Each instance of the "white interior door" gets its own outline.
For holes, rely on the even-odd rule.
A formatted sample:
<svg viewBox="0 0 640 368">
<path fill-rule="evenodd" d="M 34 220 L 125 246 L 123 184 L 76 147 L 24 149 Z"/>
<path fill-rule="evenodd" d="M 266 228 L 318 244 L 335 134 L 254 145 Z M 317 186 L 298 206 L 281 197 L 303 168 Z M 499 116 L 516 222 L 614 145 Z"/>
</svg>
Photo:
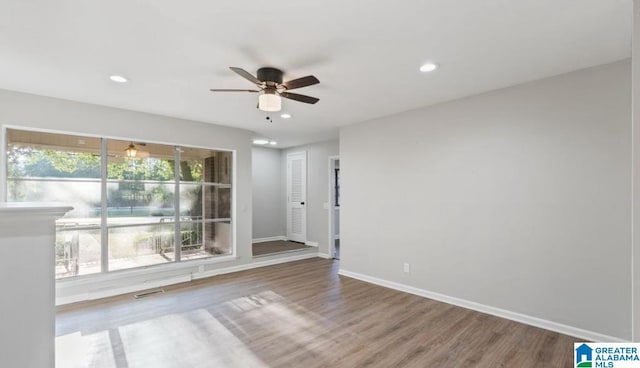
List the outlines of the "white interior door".
<svg viewBox="0 0 640 368">
<path fill-rule="evenodd" d="M 306 180 L 307 176 L 306 165 L 306 152 L 295 152 L 287 155 L 287 226 L 287 238 L 292 241 L 302 242 L 306 242 L 306 199 L 307 193 Z"/>
</svg>

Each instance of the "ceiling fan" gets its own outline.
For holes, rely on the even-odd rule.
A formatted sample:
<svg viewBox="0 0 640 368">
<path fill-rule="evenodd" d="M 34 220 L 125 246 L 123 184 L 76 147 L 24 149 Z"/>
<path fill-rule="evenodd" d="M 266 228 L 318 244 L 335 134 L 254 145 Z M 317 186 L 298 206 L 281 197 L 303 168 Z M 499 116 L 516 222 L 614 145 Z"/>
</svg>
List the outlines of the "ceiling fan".
<svg viewBox="0 0 640 368">
<path fill-rule="evenodd" d="M 234 67 L 230 67 L 231 70 L 257 86 L 258 90 L 246 89 L 211 89 L 212 92 L 245 92 L 262 93 L 259 97 L 258 108 L 263 111 L 272 112 L 281 110 L 281 97 L 305 103 L 314 104 L 318 102 L 318 98 L 295 93 L 287 92 L 290 90 L 301 88 L 320 83 L 316 77 L 311 75 L 296 79 L 291 80 L 283 83 L 283 72 L 279 69 L 268 67 L 264 67 L 257 70 L 257 78 L 242 68 Z"/>
</svg>

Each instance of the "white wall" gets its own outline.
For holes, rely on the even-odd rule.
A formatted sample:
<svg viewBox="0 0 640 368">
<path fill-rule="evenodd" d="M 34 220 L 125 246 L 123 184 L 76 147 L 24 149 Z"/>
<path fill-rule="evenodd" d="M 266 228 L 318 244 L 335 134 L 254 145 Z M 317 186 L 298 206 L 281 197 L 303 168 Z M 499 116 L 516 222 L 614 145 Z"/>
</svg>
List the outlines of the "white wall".
<svg viewBox="0 0 640 368">
<path fill-rule="evenodd" d="M 324 203 L 331 204 L 329 197 L 329 179 L 328 175 L 329 171 L 329 156 L 335 156 L 339 154 L 339 148 L 338 141 L 328 141 L 313 144 L 294 147 L 282 150 L 281 156 L 282 164 L 282 169 L 281 171 L 283 186 L 281 193 L 282 197 L 282 203 L 286 204 L 286 157 L 287 153 L 307 151 L 307 199 L 306 203 L 307 213 L 307 241 L 318 243 L 318 250 L 321 254 L 328 255 L 330 240 L 329 238 L 328 209 L 324 207 Z M 284 220 L 286 234 L 286 205 L 283 207 L 281 216 Z"/>
<path fill-rule="evenodd" d="M 633 302 L 631 307 L 633 318 L 633 340 L 637 342 L 640 341 L 640 0 L 634 0 L 633 21 L 634 26 L 632 39 L 633 43 L 632 63 L 633 103 L 633 214 L 633 275 Z"/>
<path fill-rule="evenodd" d="M 283 236 L 287 235 L 284 227 L 285 223 L 285 219 L 281 216 L 284 205 L 282 201 L 281 193 L 283 186 L 281 154 L 280 150 L 260 147 L 254 147 L 252 151 L 253 213 L 253 239 Z"/>
<path fill-rule="evenodd" d="M 626 60 L 346 127 L 340 131 L 340 149 L 342 190 L 341 217 L 342 269 L 542 319 L 552 322 L 623 339 L 631 339 L 631 73 L 631 64 Z M 411 274 L 403 274 L 403 262 L 411 263 Z"/>
<path fill-rule="evenodd" d="M 7 125 L 74 133 L 192 146 L 216 148 L 236 151 L 236 203 L 233 209 L 236 216 L 236 229 L 237 250 L 236 256 L 222 260 L 216 258 L 169 265 L 164 265 L 74 280 L 66 280 L 57 282 L 57 296 L 59 301 L 79 300 L 107 295 L 114 290 L 129 290 L 154 287 L 168 283 L 186 281 L 190 277 L 201 277 L 214 274 L 221 269 L 240 269 L 245 265 L 257 263 L 252 258 L 252 174 L 251 170 L 252 132 L 244 130 L 144 113 L 14 92 L 0 89 L 0 125 Z M 273 256 L 259 259 L 263 264 L 281 256 Z M 0 193 L 5 193 L 4 180 L 0 180 Z M 11 260 L 0 260 L 0 268 L 3 263 Z M 0 175 L 4 175 L 5 170 L 1 169 Z M 4 159 L 0 166 L 5 167 Z"/>
</svg>

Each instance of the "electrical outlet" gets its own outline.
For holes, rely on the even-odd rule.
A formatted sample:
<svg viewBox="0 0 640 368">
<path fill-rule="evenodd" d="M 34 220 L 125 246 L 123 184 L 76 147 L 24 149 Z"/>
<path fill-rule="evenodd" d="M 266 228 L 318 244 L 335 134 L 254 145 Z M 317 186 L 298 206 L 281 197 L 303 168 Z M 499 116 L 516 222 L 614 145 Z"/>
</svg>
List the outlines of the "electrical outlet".
<svg viewBox="0 0 640 368">
<path fill-rule="evenodd" d="M 405 273 L 410 273 L 410 264 L 405 262 L 404 264 L 404 268 L 403 268 Z"/>
</svg>

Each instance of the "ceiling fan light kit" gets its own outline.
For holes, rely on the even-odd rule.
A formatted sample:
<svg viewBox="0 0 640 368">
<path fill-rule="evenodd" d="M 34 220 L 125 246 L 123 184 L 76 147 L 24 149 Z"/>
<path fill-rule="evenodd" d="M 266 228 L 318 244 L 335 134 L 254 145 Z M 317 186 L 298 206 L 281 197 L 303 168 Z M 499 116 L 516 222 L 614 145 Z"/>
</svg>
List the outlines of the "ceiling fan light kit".
<svg viewBox="0 0 640 368">
<path fill-rule="evenodd" d="M 273 93 L 269 93 L 265 91 L 265 93 L 261 94 L 259 98 L 258 108 L 263 111 L 270 112 L 276 112 L 281 110 L 281 100 L 280 96 Z"/>
<path fill-rule="evenodd" d="M 286 82 L 283 83 L 283 72 L 277 68 L 265 67 L 258 69 L 256 77 L 241 68 L 235 67 L 230 67 L 231 70 L 257 86 L 259 90 L 231 89 L 211 89 L 212 92 L 262 92 L 258 99 L 258 108 L 263 111 L 270 112 L 276 112 L 281 110 L 282 105 L 281 98 L 286 98 L 305 103 L 312 104 L 318 103 L 319 99 L 314 97 L 294 93 L 286 92 L 289 90 L 305 87 L 320 83 L 316 77 L 311 75 Z"/>
</svg>

